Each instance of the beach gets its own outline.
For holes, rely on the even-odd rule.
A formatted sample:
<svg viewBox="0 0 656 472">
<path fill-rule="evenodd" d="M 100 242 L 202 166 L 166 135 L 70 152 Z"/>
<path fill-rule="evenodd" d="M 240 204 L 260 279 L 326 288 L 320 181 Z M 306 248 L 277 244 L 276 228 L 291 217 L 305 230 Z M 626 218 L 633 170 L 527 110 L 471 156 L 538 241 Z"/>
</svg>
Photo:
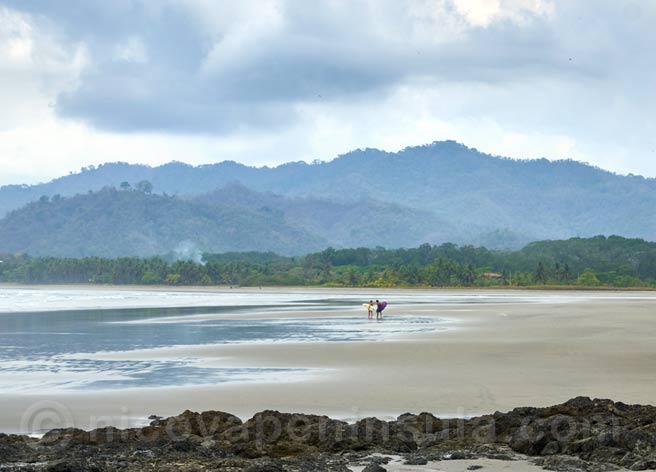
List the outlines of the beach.
<svg viewBox="0 0 656 472">
<path fill-rule="evenodd" d="M 386 291 L 390 304 L 383 324 L 397 316 L 435 317 L 444 320 L 437 331 L 399 334 L 372 341 L 290 342 L 270 343 L 266 342 L 181 346 L 92 354 L 106 360 L 152 360 L 187 358 L 216 367 L 284 369 L 303 369 L 303 374 L 279 381 L 226 382 L 218 385 L 184 385 L 138 388 L 3 393 L 0 430 L 18 432 L 36 424 L 56 423 L 58 418 L 85 430 L 110 424 L 121 427 L 145 424 L 149 415 L 171 416 L 187 410 L 223 410 L 244 418 L 264 409 L 329 415 L 336 418 L 355 420 L 366 417 L 393 418 L 405 412 L 429 411 L 439 417 L 472 416 L 522 406 L 548 406 L 581 395 L 631 403 L 651 404 L 656 394 L 656 342 L 656 296 L 649 292 L 583 292 L 569 293 L 535 292 L 540 303 L 459 303 L 434 305 L 430 303 L 394 303 L 395 296 L 419 297 L 428 291 Z M 238 315 L 242 317 L 310 319 L 327 316 L 324 311 L 298 310 L 288 313 L 281 311 Z M 353 309 L 331 310 L 331 317 L 354 317 Z M 345 291 L 325 290 L 325 295 L 338 296 Z M 510 296 L 532 294 L 511 292 Z M 457 295 L 457 290 L 440 292 Z"/>
</svg>

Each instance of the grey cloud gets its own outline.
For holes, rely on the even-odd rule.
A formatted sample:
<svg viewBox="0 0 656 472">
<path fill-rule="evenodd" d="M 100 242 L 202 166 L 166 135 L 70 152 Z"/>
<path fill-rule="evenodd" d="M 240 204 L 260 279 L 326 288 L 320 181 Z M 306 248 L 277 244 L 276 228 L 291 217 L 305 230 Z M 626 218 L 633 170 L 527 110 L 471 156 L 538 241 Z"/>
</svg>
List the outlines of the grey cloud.
<svg viewBox="0 0 656 472">
<path fill-rule="evenodd" d="M 71 92 L 61 94 L 57 103 L 57 112 L 62 116 L 87 120 L 99 128 L 124 132 L 147 131 L 161 131 L 190 133 L 207 132 L 229 132 L 241 126 L 257 127 L 264 126 L 272 128 L 283 126 L 288 119 L 285 108 L 274 102 L 257 102 L 247 106 L 243 102 L 227 99 L 217 100 L 209 84 L 190 80 L 188 76 L 175 70 L 158 70 L 147 64 L 118 65 L 111 63 L 102 66 L 90 73 L 84 75 L 78 88 Z"/>
<path fill-rule="evenodd" d="M 14 0 L 5 3 L 16 9 L 29 12 L 43 24 L 53 28 L 63 41 L 87 43 L 92 63 L 80 76 L 78 88 L 62 93 L 57 101 L 57 112 L 64 117 L 80 119 L 100 128 L 124 131 L 146 130 L 191 133 L 229 133 L 242 128 L 281 127 L 294 121 L 296 103 L 383 98 L 388 90 L 407 83 L 476 82 L 509 88 L 516 82 L 526 93 L 526 84 L 552 82 L 551 91 L 568 97 L 573 93 L 567 82 L 586 83 L 611 77 L 611 84 L 625 85 L 635 77 L 631 69 L 640 65 L 645 76 L 652 77 L 656 68 L 653 59 L 624 57 L 622 52 L 654 37 L 649 22 L 656 8 L 642 2 L 618 3 L 602 0 L 591 9 L 589 2 L 576 1 L 558 2 L 557 21 L 535 17 L 527 27 L 508 20 L 494 22 L 487 27 L 455 30 L 412 15 L 409 8 L 418 2 L 333 2 L 319 6 L 314 2 L 280 2 L 280 24 L 258 23 L 258 6 L 213 29 L 199 21 L 199 14 L 192 2 L 100 1 L 79 0 L 66 2 Z M 140 64 L 117 60 L 113 53 L 118 45 L 133 35 L 143 40 L 149 62 Z M 434 2 L 435 8 L 442 8 L 446 16 L 455 14 L 448 0 Z M 550 109 L 543 96 L 527 97 Z M 507 103 L 509 115 L 524 103 Z M 243 26 L 242 37 L 235 38 L 235 27 Z M 433 27 L 436 39 L 425 34 Z M 626 90 L 626 99 L 631 103 L 631 90 Z M 215 13 L 221 17 L 220 2 Z"/>
</svg>

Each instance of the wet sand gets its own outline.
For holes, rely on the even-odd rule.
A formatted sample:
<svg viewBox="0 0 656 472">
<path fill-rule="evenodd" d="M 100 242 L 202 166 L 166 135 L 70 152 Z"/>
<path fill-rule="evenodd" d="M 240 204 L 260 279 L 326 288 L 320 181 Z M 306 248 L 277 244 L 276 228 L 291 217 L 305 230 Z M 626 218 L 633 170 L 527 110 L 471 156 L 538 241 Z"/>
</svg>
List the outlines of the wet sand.
<svg viewBox="0 0 656 472">
<path fill-rule="evenodd" d="M 489 472 L 499 472 L 503 471 L 510 472 L 536 472 L 544 470 L 540 467 L 533 465 L 527 460 L 506 461 L 489 459 L 465 460 L 430 461 L 428 464 L 420 466 L 414 465 L 405 465 L 400 457 L 392 457 L 392 461 L 385 465 L 386 469 L 391 472 L 406 472 L 419 471 L 442 472 L 460 472 L 470 470 L 468 467 L 475 466 L 480 466 L 482 470 Z M 351 467 L 352 472 L 361 472 L 365 467 Z"/>
<path fill-rule="evenodd" d="M 383 466 L 390 472 L 465 472 L 469 470 L 479 470 L 470 467 L 479 466 L 481 471 L 488 472 L 537 472 L 544 471 L 544 469 L 532 463 L 529 458 L 520 458 L 517 460 L 508 461 L 482 458 L 482 459 L 449 460 L 439 461 L 430 461 L 425 465 L 405 465 L 402 459 L 394 456 L 393 460 Z M 364 467 L 350 467 L 353 472 L 362 472 Z M 624 471 L 628 469 L 619 468 L 618 471 Z M 653 472 L 652 468 L 644 472 Z"/>
<path fill-rule="evenodd" d="M 653 294 L 631 294 L 622 300 L 615 299 L 616 293 L 591 301 L 582 296 L 580 300 L 563 303 L 434 306 L 428 305 L 391 305 L 386 315 L 413 314 L 448 318 L 447 331 L 407 335 L 402 338 L 378 342 L 347 342 L 254 344 L 200 346 L 105 354 L 103 358 L 151 359 L 193 357 L 213 365 L 229 367 L 291 367 L 312 369 L 304 381 L 272 383 L 232 383 L 214 386 L 171 387 L 25 395 L 3 395 L 0 401 L 0 431 L 12 431 L 56 427 L 58 418 L 85 429 L 111 424 L 121 427 L 143 423 L 149 414 L 173 415 L 185 410 L 222 410 L 246 417 L 265 409 L 328 414 L 334 417 L 353 419 L 369 416 L 390 417 L 406 412 L 430 411 L 439 416 L 469 416 L 522 406 L 543 406 L 560 403 L 577 395 L 608 398 L 629 403 L 653 403 L 656 393 L 656 301 Z M 320 313 L 295 313 L 294 316 L 324 316 Z M 276 313 L 262 316 L 286 316 Z"/>
</svg>

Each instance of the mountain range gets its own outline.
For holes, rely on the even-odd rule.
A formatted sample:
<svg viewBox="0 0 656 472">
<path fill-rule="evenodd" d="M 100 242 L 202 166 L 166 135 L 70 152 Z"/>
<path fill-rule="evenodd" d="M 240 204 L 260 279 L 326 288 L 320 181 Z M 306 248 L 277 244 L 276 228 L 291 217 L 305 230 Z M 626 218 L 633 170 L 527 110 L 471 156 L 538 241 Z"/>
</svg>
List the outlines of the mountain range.
<svg viewBox="0 0 656 472">
<path fill-rule="evenodd" d="M 451 140 L 403 149 L 396 154 L 369 148 L 353 151 L 328 162 L 295 162 L 273 167 L 251 167 L 229 161 L 195 167 L 177 161 L 157 167 L 112 162 L 37 185 L 8 185 L 0 189 L 0 252 L 25 252 L 37 255 L 149 255 L 165 253 L 190 244 L 202 251 L 269 250 L 287 254 L 298 254 L 326 247 L 380 246 L 395 247 L 444 242 L 483 245 L 492 248 L 516 248 L 534 240 L 612 234 L 656 240 L 656 179 L 618 175 L 574 160 L 516 160 L 488 155 Z"/>
<path fill-rule="evenodd" d="M 69 256 L 151 256 L 177 252 L 186 256 L 203 252 L 270 251 L 287 255 L 299 255 L 328 247 L 416 245 L 423 241 L 424 229 L 439 227 L 440 223 L 431 213 L 363 199 L 344 204 L 306 197 L 283 197 L 272 194 L 255 192 L 239 184 L 233 184 L 213 192 L 191 197 L 166 196 L 106 187 L 99 191 L 68 197 L 43 198 L 9 214 L 0 223 L 0 253 L 28 253 L 32 255 Z M 399 224 L 396 231 L 378 231 L 364 222 L 362 214 L 387 226 Z M 445 231 L 440 238 L 446 238 L 449 233 Z"/>
</svg>

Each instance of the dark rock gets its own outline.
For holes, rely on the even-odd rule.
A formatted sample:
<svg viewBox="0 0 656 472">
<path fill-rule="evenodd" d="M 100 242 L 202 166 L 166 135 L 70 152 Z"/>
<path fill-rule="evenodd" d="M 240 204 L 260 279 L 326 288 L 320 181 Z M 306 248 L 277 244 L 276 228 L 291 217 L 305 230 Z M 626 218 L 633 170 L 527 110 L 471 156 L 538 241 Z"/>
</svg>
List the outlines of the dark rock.
<svg viewBox="0 0 656 472">
<path fill-rule="evenodd" d="M 83 464 L 82 462 L 78 461 L 61 460 L 57 460 L 47 464 L 43 470 L 46 472 L 93 472 L 100 471 L 100 468 L 92 465 Z"/>
<path fill-rule="evenodd" d="M 427 458 L 423 456 L 411 456 L 406 459 L 405 464 L 408 465 L 426 465 L 428 462 Z"/>
<path fill-rule="evenodd" d="M 559 452 L 560 448 L 559 443 L 556 441 L 549 441 L 551 442 L 547 443 L 540 453 L 540 455 L 544 456 L 557 454 Z"/>
<path fill-rule="evenodd" d="M 188 410 L 176 417 L 152 419 L 151 426 L 123 430 L 109 427 L 88 431 L 73 428 L 52 430 L 38 440 L 21 436 L 0 434 L 0 470 L 16 470 L 13 464 L 24 463 L 22 470 L 46 471 L 149 470 L 269 470 L 347 472 L 347 465 L 383 466 L 385 454 L 404 454 L 407 464 L 422 465 L 431 460 L 485 458 L 512 460 L 515 452 L 540 457 L 535 460 L 549 470 L 602 472 L 622 467 L 633 470 L 656 468 L 656 408 L 652 406 L 629 405 L 608 400 L 578 397 L 562 404 L 544 408 L 517 408 L 509 412 L 468 419 L 439 419 L 429 413 L 405 414 L 389 422 L 370 417 L 351 424 L 322 416 L 282 413 L 275 411 L 264 411 L 245 422 L 230 414 L 216 411 L 197 413 Z"/>
<path fill-rule="evenodd" d="M 145 436 L 168 436 L 169 439 L 179 439 L 186 436 L 215 437 L 243 423 L 238 417 L 227 413 L 216 411 L 207 411 L 202 413 L 198 413 L 187 410 L 178 416 L 168 418 L 160 422 L 158 426 L 143 428 Z"/>
<path fill-rule="evenodd" d="M 387 469 L 376 463 L 371 463 L 364 468 L 362 472 L 385 472 L 388 470 Z"/>
<path fill-rule="evenodd" d="M 177 440 L 169 442 L 169 447 L 171 451 L 182 452 L 190 452 L 195 450 L 199 446 L 196 442 L 188 438 Z"/>
<path fill-rule="evenodd" d="M 471 455 L 465 452 L 461 451 L 454 451 L 453 453 L 447 454 L 443 457 L 443 459 L 450 460 L 461 460 L 468 459 L 472 456 Z"/>
<path fill-rule="evenodd" d="M 410 452 L 417 449 L 417 445 L 413 431 L 405 429 L 403 424 L 395 422 L 390 423 L 374 418 L 366 418 L 348 427 L 349 439 L 350 447 L 355 450 L 360 450 L 371 449 L 377 446 L 382 446 L 391 452 L 402 453 Z"/>
<path fill-rule="evenodd" d="M 150 421 L 150 426 L 157 426 L 161 425 L 164 419 L 164 417 L 156 415 L 151 415 L 147 418 L 152 421 Z"/>
<path fill-rule="evenodd" d="M 284 472 L 285 470 L 281 464 L 273 462 L 269 462 L 264 464 L 259 464 L 253 465 L 245 469 L 246 472 Z"/>
<path fill-rule="evenodd" d="M 381 464 L 388 464 L 392 459 L 391 457 L 385 456 L 375 456 L 373 457 L 369 457 L 368 460 L 370 463 Z"/>
<path fill-rule="evenodd" d="M 507 454 L 486 454 L 485 457 L 489 459 L 495 460 L 506 461 L 510 461 L 515 459 L 511 456 Z"/>
<path fill-rule="evenodd" d="M 576 457 L 562 456 L 556 455 L 538 459 L 534 462 L 538 465 L 542 467 L 546 470 L 561 472 L 607 472 L 619 470 L 621 469 L 617 466 L 609 464 L 597 464 L 588 462 Z"/>
<path fill-rule="evenodd" d="M 414 415 L 407 413 L 399 417 L 396 422 L 398 426 L 411 433 L 413 433 L 417 436 L 429 434 L 439 434 L 444 429 L 444 425 L 443 421 L 431 414 L 426 412 L 423 412 L 417 415 Z"/>
<path fill-rule="evenodd" d="M 58 429 L 54 429 L 49 431 L 43 435 L 40 441 L 41 444 L 50 444 L 68 442 L 75 440 L 82 437 L 85 437 L 89 434 L 83 430 L 75 428 L 62 428 Z"/>
</svg>

